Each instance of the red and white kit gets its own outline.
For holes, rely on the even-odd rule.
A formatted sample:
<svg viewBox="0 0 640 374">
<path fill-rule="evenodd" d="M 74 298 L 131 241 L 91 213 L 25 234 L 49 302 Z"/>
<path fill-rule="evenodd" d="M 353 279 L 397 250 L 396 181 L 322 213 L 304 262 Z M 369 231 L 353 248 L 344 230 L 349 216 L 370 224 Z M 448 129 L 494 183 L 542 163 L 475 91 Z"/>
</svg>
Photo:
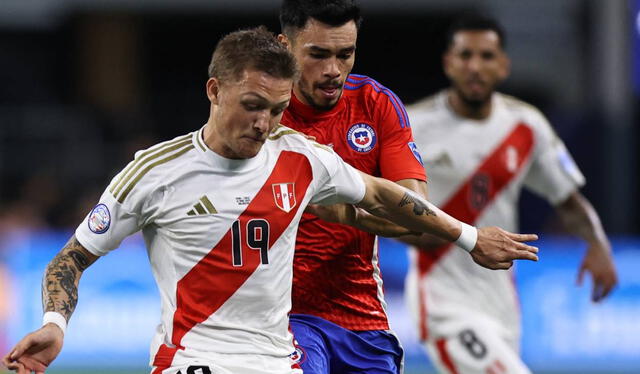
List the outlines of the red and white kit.
<svg viewBox="0 0 640 374">
<path fill-rule="evenodd" d="M 288 325 L 288 313 L 291 307 L 292 266 L 297 227 L 305 207 L 310 203 L 332 204 L 340 202 L 357 203 L 364 197 L 365 186 L 357 171 L 345 163 L 329 148 L 310 141 L 291 129 L 281 126 L 274 131 L 256 157 L 244 160 L 226 159 L 211 151 L 202 140 L 202 129 L 138 152 L 132 162 L 114 178 L 97 205 L 76 231 L 76 237 L 83 246 L 96 255 L 104 255 L 118 247 L 124 238 L 139 230 L 143 232 L 153 273 L 159 287 L 162 304 L 162 319 L 151 346 L 151 363 L 154 373 L 173 374 L 190 366 L 205 366 L 214 373 L 301 373 L 288 357 L 295 351 Z"/>
<path fill-rule="evenodd" d="M 497 93 L 493 94 L 491 116 L 481 121 L 463 118 L 455 114 L 448 103 L 447 92 L 443 92 L 407 107 L 416 142 L 430 176 L 429 200 L 459 220 L 477 226 L 498 226 L 515 233 L 518 229 L 518 197 L 523 186 L 553 204 L 559 203 L 584 184 L 584 178 L 565 147 L 543 115 L 535 108 L 512 97 Z M 407 280 L 407 300 L 417 323 L 421 340 L 425 341 L 431 356 L 443 372 L 495 374 L 508 373 L 530 373 L 519 358 L 520 319 L 518 300 L 511 271 L 492 271 L 476 265 L 467 252 L 452 245 L 446 245 L 434 251 L 411 250 L 411 268 Z"/>
</svg>

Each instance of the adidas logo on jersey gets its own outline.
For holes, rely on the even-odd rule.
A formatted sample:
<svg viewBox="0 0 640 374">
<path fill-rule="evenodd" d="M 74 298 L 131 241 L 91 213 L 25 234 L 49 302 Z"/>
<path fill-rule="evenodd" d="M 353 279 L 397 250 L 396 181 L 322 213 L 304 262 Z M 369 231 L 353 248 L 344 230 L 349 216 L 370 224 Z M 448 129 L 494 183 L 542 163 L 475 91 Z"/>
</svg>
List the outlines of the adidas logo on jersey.
<svg viewBox="0 0 640 374">
<path fill-rule="evenodd" d="M 190 216 L 201 215 L 214 214 L 218 213 L 217 211 L 206 195 L 204 195 L 194 206 L 191 210 L 186 213 Z"/>
</svg>

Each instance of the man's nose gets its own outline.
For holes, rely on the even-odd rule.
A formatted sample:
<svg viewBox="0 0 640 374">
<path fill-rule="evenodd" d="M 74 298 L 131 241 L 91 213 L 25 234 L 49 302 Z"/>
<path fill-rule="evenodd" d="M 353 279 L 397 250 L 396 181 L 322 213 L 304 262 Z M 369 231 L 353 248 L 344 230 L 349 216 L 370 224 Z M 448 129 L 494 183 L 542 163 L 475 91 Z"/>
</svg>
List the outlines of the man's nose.
<svg viewBox="0 0 640 374">
<path fill-rule="evenodd" d="M 338 61 L 336 57 L 327 59 L 327 63 L 325 65 L 324 71 L 324 75 L 332 79 L 337 78 L 340 76 L 339 62 Z"/>
<path fill-rule="evenodd" d="M 263 110 L 257 114 L 257 117 L 254 123 L 254 128 L 262 133 L 267 132 L 269 128 L 269 122 L 270 112 L 267 110 Z"/>
<path fill-rule="evenodd" d="M 482 63 L 481 60 L 480 56 L 472 56 L 468 61 L 467 66 L 470 71 L 476 72 L 480 70 L 481 64 Z"/>
</svg>

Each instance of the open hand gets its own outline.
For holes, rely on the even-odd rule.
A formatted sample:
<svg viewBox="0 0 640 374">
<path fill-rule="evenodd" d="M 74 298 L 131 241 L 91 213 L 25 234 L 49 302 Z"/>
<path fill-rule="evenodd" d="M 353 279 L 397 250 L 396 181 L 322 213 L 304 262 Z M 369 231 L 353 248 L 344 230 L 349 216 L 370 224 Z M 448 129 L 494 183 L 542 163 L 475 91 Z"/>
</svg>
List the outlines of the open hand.
<svg viewBox="0 0 640 374">
<path fill-rule="evenodd" d="M 49 365 L 58 355 L 63 345 L 63 331 L 57 326 L 50 323 L 35 331 L 27 335 L 2 359 L 2 363 L 9 369 L 21 374 L 30 374 L 34 372 L 37 374 L 44 374 L 46 369 Z"/>
<path fill-rule="evenodd" d="M 585 272 L 591 273 L 593 283 L 591 299 L 595 302 L 603 300 L 612 290 L 618 282 L 616 270 L 613 262 L 610 249 L 607 244 L 601 243 L 597 243 L 589 246 L 578 271 L 577 283 L 581 286 Z"/>
<path fill-rule="evenodd" d="M 500 269 L 508 269 L 513 265 L 513 261 L 521 259 L 538 261 L 538 248 L 524 243 L 525 242 L 537 240 L 538 236 L 534 234 L 517 234 L 506 231 L 498 227 L 484 227 L 478 229 L 478 237 L 476 245 L 470 254 L 475 262 L 483 267 L 495 270 Z"/>
</svg>

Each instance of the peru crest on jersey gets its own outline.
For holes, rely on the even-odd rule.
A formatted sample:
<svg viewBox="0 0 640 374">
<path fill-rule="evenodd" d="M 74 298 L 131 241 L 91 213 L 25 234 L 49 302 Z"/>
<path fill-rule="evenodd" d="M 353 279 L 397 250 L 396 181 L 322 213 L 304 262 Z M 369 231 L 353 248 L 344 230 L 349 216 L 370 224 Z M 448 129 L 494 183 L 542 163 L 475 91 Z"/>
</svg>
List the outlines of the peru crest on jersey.
<svg viewBox="0 0 640 374">
<path fill-rule="evenodd" d="M 296 205 L 296 199 L 295 194 L 294 183 L 280 183 L 278 184 L 273 184 L 272 187 L 275 202 L 277 207 L 286 212 L 290 212 Z"/>
</svg>

